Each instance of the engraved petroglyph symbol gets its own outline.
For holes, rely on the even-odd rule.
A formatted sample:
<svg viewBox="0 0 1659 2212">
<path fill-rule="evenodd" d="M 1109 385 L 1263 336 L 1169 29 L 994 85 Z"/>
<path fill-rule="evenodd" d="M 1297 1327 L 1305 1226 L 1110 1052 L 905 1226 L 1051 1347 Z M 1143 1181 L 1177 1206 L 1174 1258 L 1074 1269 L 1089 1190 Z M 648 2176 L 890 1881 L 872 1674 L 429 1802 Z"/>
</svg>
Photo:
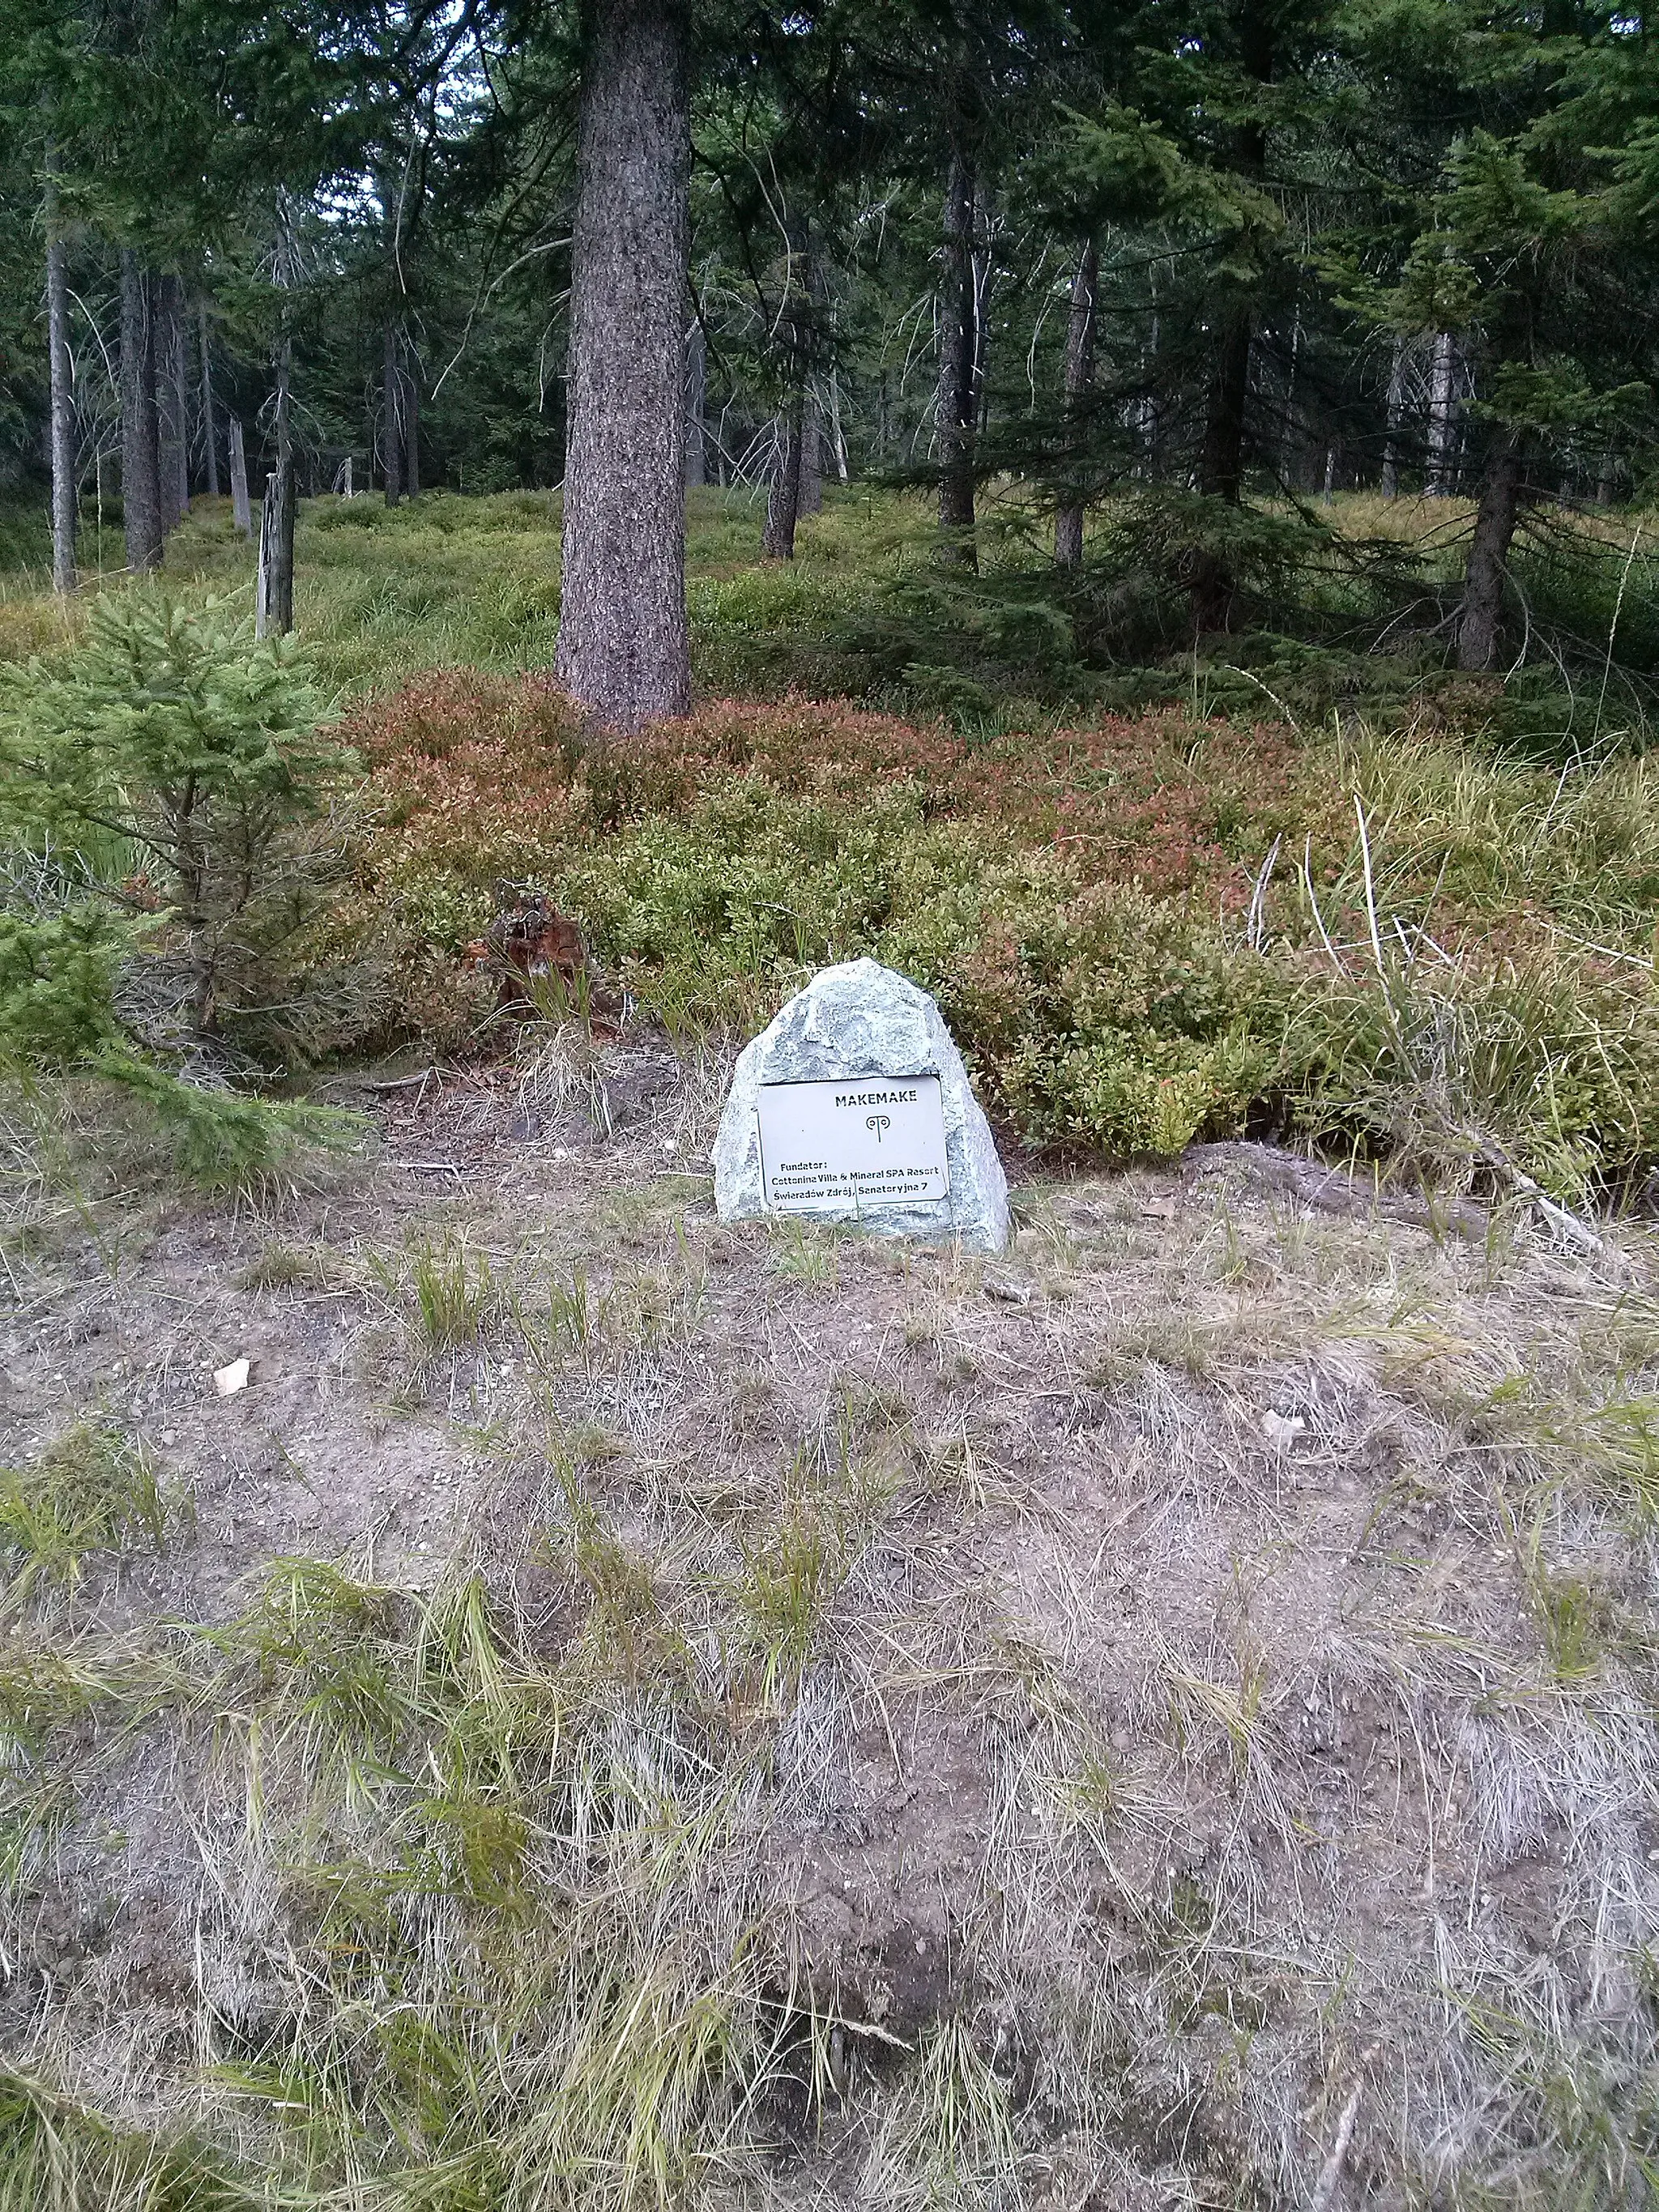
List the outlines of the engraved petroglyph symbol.
<svg viewBox="0 0 1659 2212">
<path fill-rule="evenodd" d="M 872 1115 L 866 1118 L 866 1127 L 874 1132 L 878 1143 L 881 1142 L 883 1132 L 891 1127 L 890 1117 L 884 1115 Z"/>
</svg>

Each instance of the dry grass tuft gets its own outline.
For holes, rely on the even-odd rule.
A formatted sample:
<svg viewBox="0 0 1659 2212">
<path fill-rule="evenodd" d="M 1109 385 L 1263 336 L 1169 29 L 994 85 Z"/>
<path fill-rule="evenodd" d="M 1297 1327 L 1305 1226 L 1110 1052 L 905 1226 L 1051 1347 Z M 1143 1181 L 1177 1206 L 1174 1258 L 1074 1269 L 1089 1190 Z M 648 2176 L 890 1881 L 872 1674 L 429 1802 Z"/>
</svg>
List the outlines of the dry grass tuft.
<svg viewBox="0 0 1659 2212">
<path fill-rule="evenodd" d="M 0 2172 L 17 2203 L 340 2212 L 696 2204 L 1304 2203 L 1334 2157 L 1350 2203 L 1639 2204 L 1659 2151 L 1653 1987 L 1659 1829 L 1651 1692 L 1659 1309 L 1650 1239 L 1621 1229 L 1600 1255 L 1553 1243 L 1519 1210 L 1483 1243 L 1379 1214 L 1331 1218 L 1247 1189 L 1231 1165 L 1027 1187 L 1007 1262 L 720 1224 L 674 1159 L 699 1155 L 720 1083 L 705 1069 L 623 1143 L 595 1133 L 580 1096 L 539 1150 L 505 1133 L 519 1101 L 504 1081 L 492 1167 L 437 1200 L 386 1166 L 351 1213 L 337 1194 L 214 1231 L 156 1219 L 113 1300 L 63 1223 L 10 1247 L 32 1302 L 10 1339 L 27 1389 L 48 1390 L 46 1336 L 119 1325 L 100 1386 L 124 1437 L 164 1420 L 200 1502 L 163 1556 L 126 1509 L 54 1518 L 80 1586 L 16 1575 L 1 1680 L 9 2102 L 0 2109 Z M 252 1340 L 263 1383 L 223 1405 L 206 1394 L 211 1361 Z M 379 1409 L 362 1376 L 375 1344 L 419 1381 Z M 482 1097 L 465 1093 L 450 1142 L 486 1143 Z M 17 1200 L 15 1237 L 58 1204 L 40 1181 Z"/>
</svg>

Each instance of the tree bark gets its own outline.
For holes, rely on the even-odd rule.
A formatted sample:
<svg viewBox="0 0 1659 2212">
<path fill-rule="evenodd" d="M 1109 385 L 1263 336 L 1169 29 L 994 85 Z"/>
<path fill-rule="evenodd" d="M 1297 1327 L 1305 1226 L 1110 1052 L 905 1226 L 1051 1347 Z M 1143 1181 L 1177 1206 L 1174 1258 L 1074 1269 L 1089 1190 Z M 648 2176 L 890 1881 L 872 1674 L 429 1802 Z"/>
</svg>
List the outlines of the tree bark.
<svg viewBox="0 0 1659 2212">
<path fill-rule="evenodd" d="M 975 377 L 978 350 L 974 240 L 975 183 L 973 167 L 960 149 L 953 151 L 946 187 L 944 216 L 944 267 L 940 296 L 941 341 L 937 414 L 942 471 L 939 487 L 939 520 L 946 556 L 976 567 L 975 494 L 975 434 L 978 413 Z"/>
<path fill-rule="evenodd" d="M 274 426 L 277 469 L 268 478 L 262 509 L 255 596 L 256 637 L 285 633 L 292 629 L 295 525 L 297 494 L 291 432 L 292 339 L 285 301 L 276 351 L 276 383 Z M 281 293 L 292 289 L 295 276 L 295 244 L 287 195 L 278 191 L 278 222 L 275 281 Z"/>
<path fill-rule="evenodd" d="M 1456 476 L 1455 446 L 1456 362 L 1455 341 L 1449 332 L 1437 333 L 1434 342 L 1427 425 L 1425 490 L 1431 496 L 1448 496 L 1455 489 Z"/>
<path fill-rule="evenodd" d="M 1292 490 L 1296 487 L 1299 464 L 1305 444 L 1305 431 L 1298 413 L 1297 397 L 1303 328 L 1299 301 L 1293 317 L 1290 358 L 1283 411 L 1279 470 L 1282 483 Z"/>
<path fill-rule="evenodd" d="M 292 470 L 280 462 L 277 470 L 268 474 L 261 511 L 257 561 L 255 595 L 255 638 L 289 632 L 293 627 L 294 499 Z"/>
<path fill-rule="evenodd" d="M 1236 507 L 1242 501 L 1245 454 L 1246 417 L 1255 322 L 1255 299 L 1227 286 L 1218 303 L 1217 337 L 1195 480 L 1200 493 Z M 1215 538 L 1193 549 L 1189 588 L 1195 635 L 1226 629 L 1230 623 L 1237 580 L 1231 560 Z M 1276 70 L 1276 33 L 1281 12 L 1265 0 L 1243 0 L 1237 14 L 1240 62 L 1245 76 L 1261 88 L 1271 84 Z M 1267 127 L 1259 110 L 1240 123 L 1231 133 L 1233 166 L 1241 175 L 1256 183 L 1267 178 Z"/>
<path fill-rule="evenodd" d="M 562 614 L 556 665 L 560 683 L 603 722 L 624 730 L 690 708 L 690 669 L 684 587 L 684 331 L 689 248 L 689 9 L 685 0 L 588 0 L 577 145 L 578 199 L 573 240 L 568 434 L 564 493 Z"/>
<path fill-rule="evenodd" d="M 277 469 L 267 477 L 260 520 L 255 598 L 255 635 L 259 638 L 289 631 L 293 626 L 294 553 L 296 500 L 289 427 L 289 396 L 290 348 L 285 339 L 279 355 L 276 417 Z"/>
<path fill-rule="evenodd" d="M 993 225 L 993 204 L 988 193 L 976 194 L 975 215 L 975 248 L 971 262 L 975 329 L 973 365 L 974 422 L 977 433 L 988 428 L 990 404 L 990 331 L 989 298 L 993 274 L 989 243 Z"/>
<path fill-rule="evenodd" d="M 1232 308 L 1224 325 L 1212 375 L 1197 477 L 1198 490 L 1236 507 L 1240 502 L 1243 487 L 1244 421 L 1253 334 L 1253 313 L 1247 305 Z M 1200 636 L 1228 629 L 1237 582 L 1230 562 L 1212 545 L 1201 543 L 1193 549 L 1188 589 L 1195 635 Z"/>
<path fill-rule="evenodd" d="M 1237 505 L 1243 489 L 1245 413 L 1254 330 L 1254 313 L 1249 305 L 1238 304 L 1230 308 L 1225 318 L 1210 382 L 1204 437 L 1198 467 L 1198 489 Z"/>
<path fill-rule="evenodd" d="M 404 464 L 403 394 L 396 323 L 388 317 L 383 330 L 383 406 L 381 456 L 386 504 L 390 507 L 398 504 L 403 495 Z"/>
<path fill-rule="evenodd" d="M 822 250 L 809 229 L 804 245 L 807 313 L 800 336 L 803 343 L 800 464 L 798 514 L 817 515 L 823 507 L 823 412 L 814 377 L 828 353 L 829 298 Z"/>
<path fill-rule="evenodd" d="M 845 486 L 848 480 L 848 468 L 846 445 L 842 420 L 837 369 L 832 361 L 829 379 L 830 441 L 839 482 Z"/>
<path fill-rule="evenodd" d="M 46 276 L 51 418 L 52 501 L 54 590 L 64 595 L 76 589 L 76 460 L 71 361 L 68 333 L 68 291 L 65 246 L 61 234 L 54 161 L 49 153 L 46 193 Z"/>
<path fill-rule="evenodd" d="M 234 529 L 246 537 L 252 534 L 252 519 L 243 426 L 239 417 L 233 416 L 228 419 L 228 447 L 229 469 Z"/>
<path fill-rule="evenodd" d="M 798 514 L 817 515 L 823 509 L 823 416 L 816 393 L 810 385 L 802 394 Z"/>
<path fill-rule="evenodd" d="M 189 510 L 188 404 L 185 381 L 183 287 L 178 276 L 168 274 L 156 279 L 155 325 L 157 380 L 160 478 L 163 532 L 170 532 Z"/>
<path fill-rule="evenodd" d="M 770 489 L 763 541 L 763 558 L 793 560 L 800 496 L 803 461 L 803 404 L 799 392 L 778 422 L 777 458 Z"/>
<path fill-rule="evenodd" d="M 1066 348 L 1064 392 L 1068 446 L 1075 447 L 1079 421 L 1093 378 L 1098 260 L 1096 241 L 1091 236 L 1084 242 L 1072 290 Z M 1056 507 L 1054 527 L 1054 561 L 1059 568 L 1077 568 L 1082 561 L 1085 509 L 1079 485 Z M 1068 465 L 1075 476 L 1079 456 L 1074 451 L 1068 454 Z"/>
<path fill-rule="evenodd" d="M 198 310 L 200 368 L 200 410 L 207 495 L 216 500 L 220 494 L 216 423 L 211 373 L 208 310 L 204 301 Z"/>
<path fill-rule="evenodd" d="M 694 317 L 687 331 L 685 379 L 685 444 L 684 483 L 688 488 L 702 487 L 707 481 L 706 435 L 704 420 L 707 391 L 707 341 L 702 322 Z"/>
<path fill-rule="evenodd" d="M 402 356 L 403 446 L 404 489 L 409 498 L 419 497 L 421 489 L 419 445 L 422 398 L 419 361 L 412 344 L 405 341 L 400 348 Z"/>
<path fill-rule="evenodd" d="M 149 284 L 132 248 L 123 248 L 120 254 L 122 489 L 127 566 L 137 574 L 155 569 L 163 557 L 154 347 Z"/>
<path fill-rule="evenodd" d="M 1486 463 L 1466 570 L 1463 603 L 1458 633 L 1457 665 L 1461 672 L 1476 673 L 1490 671 L 1498 660 L 1501 641 L 1504 590 L 1510 552 L 1518 517 L 1522 477 L 1522 453 L 1519 432 L 1496 430 Z"/>
<path fill-rule="evenodd" d="M 1386 404 L 1386 437 L 1381 478 L 1381 491 L 1384 499 L 1394 500 L 1398 495 L 1401 436 L 1405 409 L 1405 341 L 1397 336 L 1395 340 Z"/>
</svg>

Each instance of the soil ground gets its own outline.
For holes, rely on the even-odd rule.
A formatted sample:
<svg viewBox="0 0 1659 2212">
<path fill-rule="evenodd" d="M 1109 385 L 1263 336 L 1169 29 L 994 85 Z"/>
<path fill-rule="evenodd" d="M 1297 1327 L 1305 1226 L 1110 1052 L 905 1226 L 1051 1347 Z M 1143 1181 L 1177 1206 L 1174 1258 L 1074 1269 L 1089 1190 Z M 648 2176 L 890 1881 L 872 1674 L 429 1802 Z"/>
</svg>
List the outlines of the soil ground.
<svg viewBox="0 0 1659 2212">
<path fill-rule="evenodd" d="M 1556 1245 L 1529 1219 L 1327 1212 L 1269 1187 L 1252 1147 L 1212 1147 L 1170 1171 L 1042 1176 L 1014 1161 L 1018 1235 L 1000 1261 L 713 1216 L 706 1155 L 726 1069 L 645 1041 L 598 1052 L 558 1039 L 524 1069 L 332 1092 L 371 1114 L 372 1157 L 311 1183 L 216 1207 L 181 1197 L 131 1159 L 80 1183 L 18 1125 L 0 1333 L 0 1461 L 21 1471 L 90 1415 L 141 1441 L 182 1502 L 169 1544 L 87 1558 L 80 1583 L 12 1606 L 13 1640 L 76 1656 L 244 1619 L 274 1559 L 320 1559 L 374 1590 L 434 1595 L 476 1571 L 520 1650 L 559 1668 L 606 1627 L 613 1665 L 637 1684 L 667 1631 L 738 1773 L 689 1905 L 765 1934 L 757 2003 L 791 2022 L 720 2146 L 730 2186 L 796 2202 L 1155 2204 L 1646 2202 L 1654 2169 L 1659 1760 L 1652 1727 L 1653 1512 L 1659 1507 L 1659 1238 L 1631 1228 L 1591 1255 Z M 75 1809 L 44 1828 L 9 1911 L 1 2015 L 9 2057 L 127 2118 L 186 2115 L 246 2153 L 259 2136 L 210 2084 L 213 2063 L 279 2042 L 302 2013 L 307 1923 L 270 1874 L 246 1771 L 153 1701 L 145 1717 L 61 1735 Z M 215 1371 L 246 1358 L 248 1387 L 221 1396 Z M 559 1878 L 579 1893 L 592 1838 Z"/>
</svg>

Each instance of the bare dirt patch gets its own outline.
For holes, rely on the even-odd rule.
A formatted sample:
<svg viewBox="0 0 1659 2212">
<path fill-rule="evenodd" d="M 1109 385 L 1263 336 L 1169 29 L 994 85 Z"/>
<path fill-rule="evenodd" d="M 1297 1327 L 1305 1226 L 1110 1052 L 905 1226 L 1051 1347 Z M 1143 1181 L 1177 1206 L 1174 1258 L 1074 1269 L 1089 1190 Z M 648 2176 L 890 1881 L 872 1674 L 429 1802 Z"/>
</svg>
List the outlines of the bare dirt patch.
<svg viewBox="0 0 1659 2212">
<path fill-rule="evenodd" d="M 1572 1256 L 1505 1219 L 1482 1236 L 1266 1194 L 1224 1153 L 1177 1171 L 1023 1181 L 1017 1243 L 1000 1261 L 712 1217 L 704 1158 L 723 1072 L 646 1045 L 595 1054 L 563 1044 L 521 1081 L 444 1079 L 371 1092 L 380 1157 L 327 1188 L 216 1211 L 131 1188 L 64 1194 L 18 1138 L 0 1449 L 26 1492 L 45 1451 L 88 1419 L 144 1446 L 170 1498 L 165 1549 L 118 1533 L 8 1607 L 11 1867 L 3 2019 L 11 2063 L 126 2119 L 186 2117 L 229 2152 L 343 2204 L 371 2181 L 398 2203 L 443 2173 L 502 2203 L 714 2190 L 808 2200 L 1116 2206 L 1304 2203 L 1639 2202 L 1656 2149 L 1653 1514 L 1659 1510 L 1659 1314 L 1651 1236 L 1621 1232 L 1605 1261 Z M 250 1386 L 222 1398 L 214 1370 L 243 1357 Z"/>
</svg>

